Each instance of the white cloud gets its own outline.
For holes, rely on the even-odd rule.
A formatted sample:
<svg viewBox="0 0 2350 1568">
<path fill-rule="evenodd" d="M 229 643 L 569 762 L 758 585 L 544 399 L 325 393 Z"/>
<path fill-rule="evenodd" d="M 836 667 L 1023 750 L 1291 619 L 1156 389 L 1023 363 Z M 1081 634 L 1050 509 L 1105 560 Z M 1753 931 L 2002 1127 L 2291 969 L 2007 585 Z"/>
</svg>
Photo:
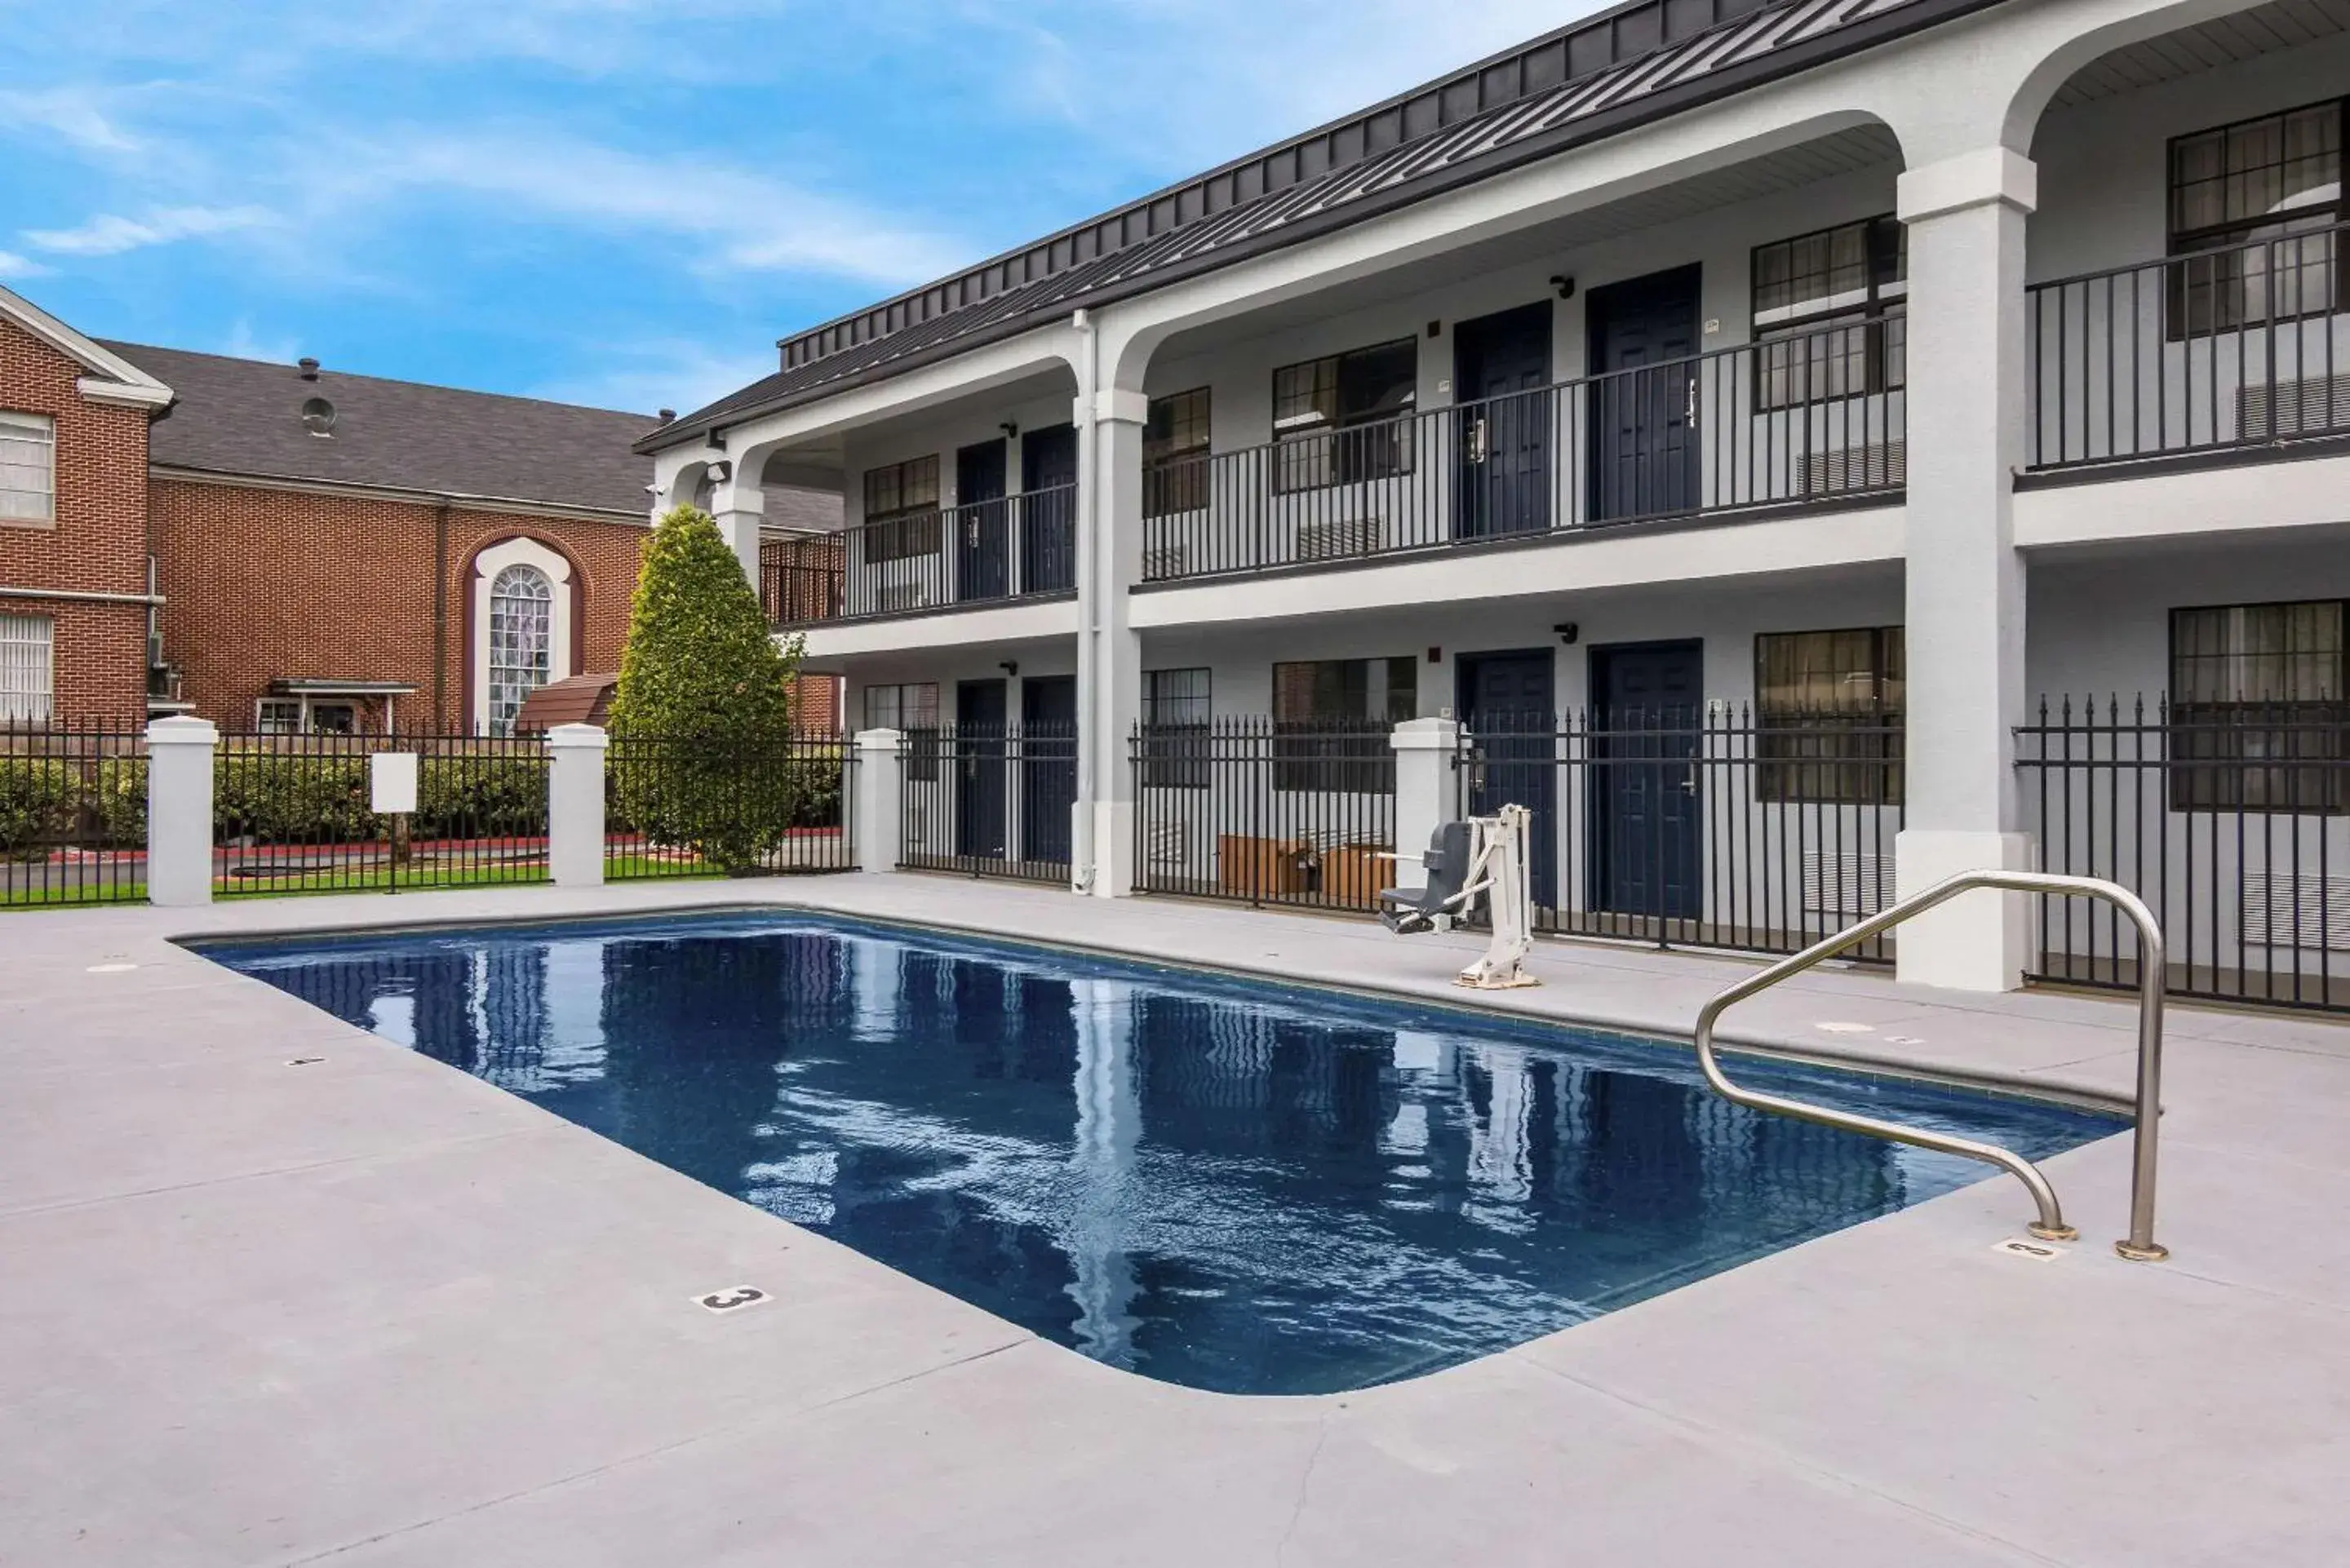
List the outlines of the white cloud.
<svg viewBox="0 0 2350 1568">
<path fill-rule="evenodd" d="M 217 351 L 233 358 L 290 364 L 299 358 L 301 346 L 298 338 L 289 336 L 261 338 L 255 334 L 248 319 L 239 318 Z"/>
<path fill-rule="evenodd" d="M 140 220 L 112 213 L 100 214 L 72 229 L 25 230 L 23 237 L 37 248 L 64 254 L 103 256 L 191 238 L 202 238 L 271 225 L 276 219 L 268 210 L 252 204 L 225 207 L 185 206 L 152 209 Z"/>
<path fill-rule="evenodd" d="M 586 406 L 648 412 L 665 407 L 689 412 L 773 373 L 778 366 L 775 353 L 723 351 L 686 339 L 657 338 L 628 344 L 596 343 L 592 350 L 598 368 L 582 374 L 558 376 L 531 389 L 527 395 Z"/>
<path fill-rule="evenodd" d="M 43 275 L 50 270 L 31 259 L 11 252 L 0 251 L 0 280 Z"/>
<path fill-rule="evenodd" d="M 80 88 L 63 87 L 37 89 L 0 89 L 0 126 L 16 125 L 45 130 L 87 151 L 124 153 L 139 150 L 140 142 L 120 128 L 100 109 L 96 91 Z"/>
<path fill-rule="evenodd" d="M 608 234 L 651 238 L 681 246 L 699 272 L 784 271 L 822 274 L 890 288 L 921 281 L 967 259 L 972 248 L 884 209 L 702 160 L 655 160 L 590 142 L 527 132 L 457 137 L 436 134 L 370 147 L 348 145 L 296 178 L 330 204 L 379 202 L 392 192 L 452 192 L 494 202 L 510 222 L 520 209 L 541 217 Z"/>
</svg>

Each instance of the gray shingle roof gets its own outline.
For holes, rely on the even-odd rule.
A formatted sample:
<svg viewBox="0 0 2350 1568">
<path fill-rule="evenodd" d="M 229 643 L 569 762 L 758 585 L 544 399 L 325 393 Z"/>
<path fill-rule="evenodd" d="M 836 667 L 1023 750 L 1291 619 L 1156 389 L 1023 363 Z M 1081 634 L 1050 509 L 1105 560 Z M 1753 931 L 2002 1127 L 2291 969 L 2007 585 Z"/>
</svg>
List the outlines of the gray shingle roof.
<svg viewBox="0 0 2350 1568">
<path fill-rule="evenodd" d="M 295 366 L 114 341 L 105 346 L 165 382 L 177 396 L 171 413 L 151 427 L 151 461 L 161 465 L 235 474 L 390 488 L 646 515 L 652 466 L 631 444 L 660 426 L 649 416 L 322 370 L 315 381 L 303 379 Z M 320 396 L 336 410 L 331 436 L 315 436 L 301 419 L 305 402 Z"/>
<path fill-rule="evenodd" d="M 1440 192 L 2005 0 L 1631 0 L 1514 50 L 969 270 L 783 341 L 783 369 L 690 414 L 639 443 L 653 452 L 753 416 L 796 406 L 1012 336 L 1083 307 L 1139 294 L 1367 219 Z"/>
</svg>

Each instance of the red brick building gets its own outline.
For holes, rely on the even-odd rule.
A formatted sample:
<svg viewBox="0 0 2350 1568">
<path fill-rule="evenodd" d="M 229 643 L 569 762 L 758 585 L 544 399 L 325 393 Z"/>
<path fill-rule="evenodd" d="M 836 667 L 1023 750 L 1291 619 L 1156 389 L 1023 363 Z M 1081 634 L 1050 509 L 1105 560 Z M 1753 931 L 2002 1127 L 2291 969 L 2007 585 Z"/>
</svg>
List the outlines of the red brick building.
<svg viewBox="0 0 2350 1568">
<path fill-rule="evenodd" d="M 150 420 L 171 402 L 171 391 L 152 375 L 0 289 L 0 725 L 48 724 L 62 717 L 84 723 L 131 727 L 145 715 L 152 609 L 148 470 Z"/>
<path fill-rule="evenodd" d="M 0 290 L 0 717 L 61 724 L 135 722 L 147 712 L 190 711 L 231 730 L 504 732 L 531 690 L 552 680 L 617 670 L 648 516 L 650 462 L 629 450 L 657 421 L 642 416 L 263 362 L 85 338 L 5 290 Z M 798 695 L 806 724 L 828 729 L 838 711 L 836 683 L 811 678 Z"/>
</svg>

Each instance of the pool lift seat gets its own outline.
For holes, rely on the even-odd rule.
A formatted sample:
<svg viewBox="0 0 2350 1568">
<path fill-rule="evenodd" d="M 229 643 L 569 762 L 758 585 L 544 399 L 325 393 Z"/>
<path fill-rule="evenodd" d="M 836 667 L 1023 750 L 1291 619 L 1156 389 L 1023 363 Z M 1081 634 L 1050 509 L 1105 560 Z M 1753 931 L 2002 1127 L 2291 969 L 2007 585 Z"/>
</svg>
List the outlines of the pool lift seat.
<svg viewBox="0 0 2350 1568">
<path fill-rule="evenodd" d="M 1386 888 L 1380 894 L 1379 915 L 1387 929 L 1403 937 L 1447 930 L 1484 919 L 1492 936 L 1486 953 L 1457 976 L 1458 984 L 1483 991 L 1539 985 L 1523 966 L 1532 949 L 1533 904 L 1528 866 L 1531 813 L 1525 806 L 1509 805 L 1492 816 L 1446 822 L 1438 826 L 1423 856 L 1393 857 L 1419 860 L 1427 880 L 1421 888 Z"/>
</svg>

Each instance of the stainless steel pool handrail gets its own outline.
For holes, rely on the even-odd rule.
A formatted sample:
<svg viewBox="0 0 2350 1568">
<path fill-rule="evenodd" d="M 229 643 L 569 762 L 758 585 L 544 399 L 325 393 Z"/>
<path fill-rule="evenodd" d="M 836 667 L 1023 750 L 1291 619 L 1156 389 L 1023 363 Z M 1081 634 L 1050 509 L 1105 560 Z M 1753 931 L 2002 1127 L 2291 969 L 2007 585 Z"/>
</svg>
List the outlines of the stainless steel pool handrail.
<svg viewBox="0 0 2350 1568">
<path fill-rule="evenodd" d="M 2064 1221 L 2054 1189 L 2035 1165 L 2004 1147 L 1741 1088 L 1723 1075 L 1712 1044 L 1716 1022 L 1728 1008 L 1968 891 L 1981 889 L 2095 898 L 2116 906 L 2131 919 L 2139 934 L 2139 1055 L 2135 1112 L 2133 1184 L 2128 1237 L 2116 1243 L 2116 1253 L 2131 1261 L 2159 1262 L 2169 1253 L 2153 1239 L 2166 959 L 2161 932 L 2153 912 L 2131 891 L 2102 879 L 2037 872 L 1981 870 L 1953 877 L 1724 989 L 1706 1004 L 1696 1022 L 1695 1043 L 1701 1071 L 1716 1094 L 1751 1109 L 1890 1139 L 1991 1164 L 2015 1176 L 2031 1191 L 2040 1216 L 2029 1228 L 2035 1236 L 2058 1241 L 2076 1240 L 2077 1232 Z"/>
</svg>

